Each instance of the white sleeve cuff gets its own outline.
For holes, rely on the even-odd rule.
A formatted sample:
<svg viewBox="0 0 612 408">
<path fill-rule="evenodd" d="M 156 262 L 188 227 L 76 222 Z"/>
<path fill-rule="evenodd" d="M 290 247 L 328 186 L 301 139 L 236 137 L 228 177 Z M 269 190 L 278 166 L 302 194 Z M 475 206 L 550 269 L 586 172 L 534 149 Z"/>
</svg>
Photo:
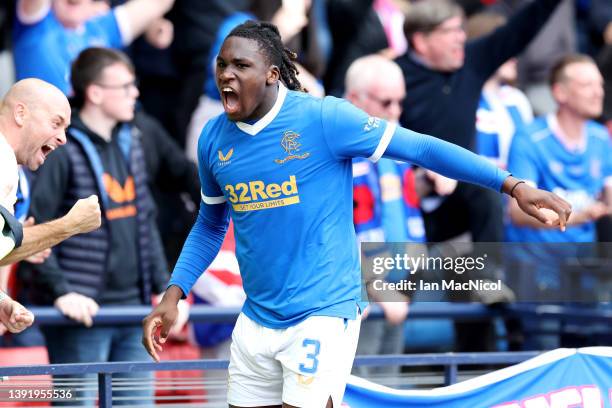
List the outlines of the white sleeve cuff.
<svg viewBox="0 0 612 408">
<path fill-rule="evenodd" d="M 131 27 L 131 23 L 128 15 L 123 4 L 114 8 L 113 10 L 121 36 L 122 44 L 125 46 L 131 44 L 134 39 L 134 35 Z"/>
<path fill-rule="evenodd" d="M 225 196 L 211 197 L 206 196 L 202 191 L 201 193 L 201 197 L 203 202 L 208 205 L 222 204 L 222 203 L 226 202 L 226 200 Z"/>
<path fill-rule="evenodd" d="M 604 179 L 604 186 L 607 187 L 612 187 L 612 176 L 609 176 Z"/>
<path fill-rule="evenodd" d="M 368 159 L 375 163 L 380 159 L 386 150 L 396 129 L 397 125 L 394 123 L 387 123 L 385 130 L 381 138 L 377 147 L 372 155 Z"/>
</svg>

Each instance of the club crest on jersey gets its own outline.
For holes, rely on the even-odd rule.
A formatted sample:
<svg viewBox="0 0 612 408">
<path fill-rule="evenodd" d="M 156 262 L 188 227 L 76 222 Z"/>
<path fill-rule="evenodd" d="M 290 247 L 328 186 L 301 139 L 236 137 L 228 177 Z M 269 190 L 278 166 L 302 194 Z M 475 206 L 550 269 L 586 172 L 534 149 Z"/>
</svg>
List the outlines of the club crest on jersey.
<svg viewBox="0 0 612 408">
<path fill-rule="evenodd" d="M 364 131 L 367 132 L 368 132 L 379 127 L 380 123 L 380 119 L 376 117 L 369 117 L 367 122 L 364 127 Z"/>
<path fill-rule="evenodd" d="M 298 133 L 291 131 L 285 131 L 281 140 L 281 147 L 284 149 L 287 156 L 282 159 L 275 159 L 274 162 L 278 164 L 283 164 L 290 160 L 298 159 L 302 160 L 308 158 L 311 154 L 308 152 L 301 154 L 297 154 L 300 150 L 301 144 L 297 141 L 300 136 Z"/>
<path fill-rule="evenodd" d="M 223 154 L 222 150 L 218 150 L 218 157 L 220 162 L 219 165 L 224 166 L 230 164 L 230 160 L 233 154 L 234 150 L 233 148 L 229 148 L 231 149 L 225 154 Z"/>
</svg>

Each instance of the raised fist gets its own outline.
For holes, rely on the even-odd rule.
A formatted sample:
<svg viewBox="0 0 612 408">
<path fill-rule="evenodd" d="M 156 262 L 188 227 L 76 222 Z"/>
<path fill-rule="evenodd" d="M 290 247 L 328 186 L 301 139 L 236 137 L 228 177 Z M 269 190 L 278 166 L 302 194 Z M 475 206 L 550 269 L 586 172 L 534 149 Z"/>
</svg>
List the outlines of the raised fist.
<svg viewBox="0 0 612 408">
<path fill-rule="evenodd" d="M 85 199 L 78 200 L 66 215 L 67 218 L 78 232 L 79 233 L 86 233 L 94 230 L 100 227 L 101 223 L 101 211 L 97 195 L 93 195 Z"/>
</svg>

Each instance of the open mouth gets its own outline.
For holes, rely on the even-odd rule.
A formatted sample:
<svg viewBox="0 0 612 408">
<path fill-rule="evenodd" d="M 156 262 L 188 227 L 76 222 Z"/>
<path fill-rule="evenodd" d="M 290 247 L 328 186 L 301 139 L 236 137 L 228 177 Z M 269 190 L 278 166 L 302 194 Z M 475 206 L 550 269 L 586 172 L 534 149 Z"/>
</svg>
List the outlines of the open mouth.
<svg viewBox="0 0 612 408">
<path fill-rule="evenodd" d="M 238 95 L 233 89 L 228 87 L 221 88 L 222 101 L 224 106 L 224 110 L 229 114 L 235 114 L 239 109 L 239 100 Z"/>
<path fill-rule="evenodd" d="M 44 144 L 41 149 L 44 156 L 47 157 L 50 153 L 54 151 L 56 147 L 52 145 L 48 144 Z"/>
</svg>

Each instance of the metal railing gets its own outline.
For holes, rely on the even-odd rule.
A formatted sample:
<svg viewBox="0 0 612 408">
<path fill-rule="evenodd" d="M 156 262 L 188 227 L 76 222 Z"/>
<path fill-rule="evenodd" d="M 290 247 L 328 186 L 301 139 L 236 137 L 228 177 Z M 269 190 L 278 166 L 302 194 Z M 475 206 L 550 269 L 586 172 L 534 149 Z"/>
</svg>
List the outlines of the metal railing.
<svg viewBox="0 0 612 408">
<path fill-rule="evenodd" d="M 188 360 L 187 361 L 138 362 L 88 363 L 0 367 L 0 377 L 9 378 L 17 376 L 51 375 L 56 377 L 66 375 L 96 375 L 97 379 L 89 386 L 97 389 L 99 407 L 113 407 L 113 391 L 121 387 L 112 376 L 113 374 L 142 372 L 147 373 L 154 371 L 227 370 L 228 360 Z M 598 323 L 605 323 L 612 329 L 612 310 L 608 308 L 592 308 L 573 306 L 553 305 L 513 304 L 490 307 L 480 304 L 443 303 L 424 303 L 411 304 L 410 319 L 435 318 L 461 320 L 488 319 L 498 317 L 524 317 L 528 316 L 581 324 Z M 459 366 L 490 365 L 504 365 L 515 364 L 536 356 L 538 352 L 497 352 L 493 353 L 456 353 L 368 356 L 356 356 L 354 366 L 430 366 L 443 367 L 443 384 L 448 385 L 458 381 Z M 139 321 L 151 311 L 150 307 L 120 306 L 122 307 L 102 307 L 94 319 L 94 325 L 104 325 L 133 324 Z M 195 305 L 190 310 L 190 322 L 230 322 L 235 320 L 240 310 L 236 308 L 223 308 Z M 76 323 L 67 318 L 54 308 L 30 308 L 36 317 L 36 324 L 55 325 L 71 325 Z M 369 317 L 383 317 L 382 311 L 377 307 L 373 307 Z M 201 381 L 191 384 L 192 388 L 203 385 Z M 51 386 L 48 378 L 47 387 Z M 142 382 L 141 387 L 147 384 Z"/>
<path fill-rule="evenodd" d="M 496 317 L 534 317 L 567 321 L 612 323 L 612 308 L 595 308 L 589 307 L 540 304 L 508 304 L 491 306 L 475 303 L 423 302 L 411 304 L 409 319 L 439 319 L 472 320 L 484 319 Z M 140 321 L 152 310 L 148 306 L 103 306 L 93 320 L 95 325 L 126 324 L 132 324 Z M 193 305 L 190 309 L 190 322 L 235 322 L 241 308 L 224 308 L 201 305 Z M 36 318 L 35 324 L 58 325 L 74 325 L 79 324 L 61 314 L 57 309 L 50 307 L 29 307 Z M 377 305 L 373 304 L 369 317 L 383 318 L 383 312 Z"/>
<path fill-rule="evenodd" d="M 39 366 L 26 366 L 0 367 L 0 377 L 7 379 L 13 376 L 54 375 L 52 376 L 75 375 L 84 376 L 88 374 L 96 374 L 99 406 L 103 408 L 113 407 L 113 374 L 143 372 L 177 370 L 183 371 L 194 370 L 200 371 L 209 370 L 223 370 L 228 368 L 229 360 L 204 360 L 164 361 L 159 363 L 145 362 L 82 363 L 70 364 L 59 364 Z M 457 382 L 458 366 L 480 365 L 487 364 L 515 364 L 536 356 L 539 352 L 528 352 L 461 353 L 424 354 L 414 355 L 357 356 L 353 365 L 358 366 L 381 366 L 388 365 L 411 366 L 444 366 L 444 384 L 449 385 Z"/>
</svg>

